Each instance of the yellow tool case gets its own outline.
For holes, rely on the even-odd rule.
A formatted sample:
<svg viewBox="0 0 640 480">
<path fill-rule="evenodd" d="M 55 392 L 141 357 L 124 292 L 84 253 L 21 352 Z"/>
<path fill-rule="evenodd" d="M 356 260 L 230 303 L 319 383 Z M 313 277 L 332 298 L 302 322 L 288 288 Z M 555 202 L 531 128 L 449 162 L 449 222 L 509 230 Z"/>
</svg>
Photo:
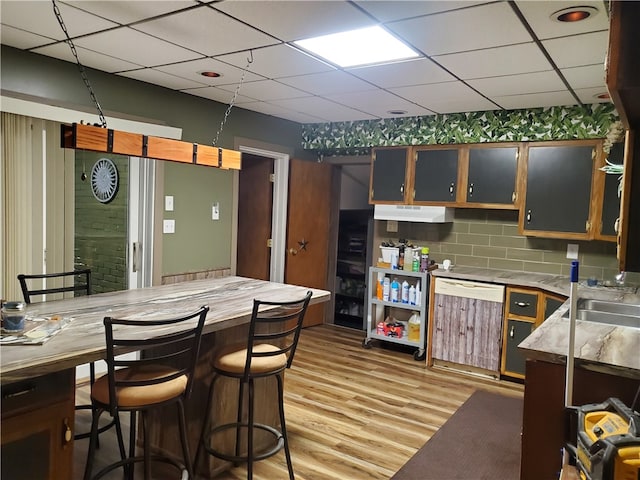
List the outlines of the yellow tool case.
<svg viewBox="0 0 640 480">
<path fill-rule="evenodd" d="M 567 407 L 568 418 L 567 439 L 566 447 L 571 453 L 582 480 L 640 480 L 640 415 L 616 398 L 610 398 L 603 403 L 586 405 L 578 407 Z"/>
</svg>

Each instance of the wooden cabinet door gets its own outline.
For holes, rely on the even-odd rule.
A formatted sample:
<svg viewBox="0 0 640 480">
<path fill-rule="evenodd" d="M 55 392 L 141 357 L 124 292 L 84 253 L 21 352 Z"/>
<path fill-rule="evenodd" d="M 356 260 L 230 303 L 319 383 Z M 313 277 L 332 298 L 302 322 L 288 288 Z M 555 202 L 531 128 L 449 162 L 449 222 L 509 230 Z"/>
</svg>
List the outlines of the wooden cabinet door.
<svg viewBox="0 0 640 480">
<path fill-rule="evenodd" d="M 468 175 L 466 189 L 466 203 L 479 204 L 478 206 L 487 207 L 487 203 L 514 207 L 515 200 L 518 154 L 518 147 L 469 147 L 469 154 Z"/>
<path fill-rule="evenodd" d="M 618 195 L 618 186 L 620 182 L 620 175 L 614 174 L 604 174 L 604 190 L 603 194 L 601 220 L 599 223 L 596 238 L 615 242 L 617 233 L 615 227 L 616 221 L 619 217 L 620 213 L 620 198 Z M 614 143 L 607 159 L 610 163 L 622 166 L 624 158 L 624 143 Z"/>
<path fill-rule="evenodd" d="M 520 233 L 541 236 L 589 239 L 590 235 L 592 181 L 595 155 L 595 143 L 575 142 L 569 144 L 556 142 L 551 146 L 533 144 L 529 146 L 528 153 L 525 203 L 520 213 Z"/>
<path fill-rule="evenodd" d="M 372 155 L 371 180 L 370 183 L 370 203 L 406 203 L 407 179 L 407 171 L 409 148 L 405 147 L 392 147 L 388 148 L 377 148 L 373 150 Z"/>
<path fill-rule="evenodd" d="M 440 148 L 420 149 L 415 150 L 414 180 L 413 203 L 434 202 L 439 204 L 456 202 L 459 158 L 459 150 L 455 148 L 444 149 Z"/>
</svg>

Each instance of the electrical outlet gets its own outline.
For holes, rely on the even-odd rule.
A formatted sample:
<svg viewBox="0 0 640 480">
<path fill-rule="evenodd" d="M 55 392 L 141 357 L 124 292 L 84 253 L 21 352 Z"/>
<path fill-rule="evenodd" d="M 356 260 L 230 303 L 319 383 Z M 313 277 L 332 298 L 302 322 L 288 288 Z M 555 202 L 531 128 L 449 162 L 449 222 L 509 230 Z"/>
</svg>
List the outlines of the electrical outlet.
<svg viewBox="0 0 640 480">
<path fill-rule="evenodd" d="M 171 234 L 175 233 L 175 220 L 171 219 L 165 219 L 163 222 L 163 233 L 167 234 Z"/>
<path fill-rule="evenodd" d="M 212 220 L 219 220 L 219 214 L 220 216 L 219 207 L 219 202 L 217 202 L 212 205 Z"/>
<path fill-rule="evenodd" d="M 398 221 L 396 220 L 387 220 L 387 232 L 397 232 L 398 230 Z"/>
</svg>

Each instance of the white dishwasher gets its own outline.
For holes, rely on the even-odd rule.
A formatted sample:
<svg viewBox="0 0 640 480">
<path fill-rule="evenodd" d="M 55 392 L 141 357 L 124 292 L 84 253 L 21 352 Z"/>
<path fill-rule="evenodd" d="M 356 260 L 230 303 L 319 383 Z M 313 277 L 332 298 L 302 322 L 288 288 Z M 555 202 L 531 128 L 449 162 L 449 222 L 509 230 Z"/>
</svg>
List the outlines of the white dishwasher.
<svg viewBox="0 0 640 480">
<path fill-rule="evenodd" d="M 434 363 L 444 362 L 449 366 L 458 366 L 465 370 L 477 371 L 499 377 L 501 337 L 505 287 L 501 285 L 448 278 L 434 277 L 434 296 L 432 320 L 431 357 Z"/>
</svg>

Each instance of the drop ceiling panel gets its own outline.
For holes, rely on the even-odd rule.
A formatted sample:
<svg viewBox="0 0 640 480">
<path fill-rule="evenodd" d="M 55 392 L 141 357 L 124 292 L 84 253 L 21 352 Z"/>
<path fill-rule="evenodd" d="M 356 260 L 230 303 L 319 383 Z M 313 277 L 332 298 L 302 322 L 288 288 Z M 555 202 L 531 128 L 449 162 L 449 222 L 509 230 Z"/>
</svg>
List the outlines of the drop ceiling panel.
<svg viewBox="0 0 640 480">
<path fill-rule="evenodd" d="M 531 94 L 495 97 L 494 100 L 505 109 L 518 109 L 557 106 L 570 105 L 577 103 L 570 92 L 566 91 L 537 93 Z"/>
<path fill-rule="evenodd" d="M 552 1 L 517 1 L 516 3 L 519 8 L 537 36 L 540 40 L 584 33 L 596 30 L 608 30 L 608 18 L 603 1 L 571 1 L 556 0 Z M 551 15 L 556 12 L 565 8 L 576 6 L 589 6 L 594 7 L 598 10 L 597 14 L 582 21 L 578 22 L 560 22 L 552 19 Z"/>
<path fill-rule="evenodd" d="M 394 110 L 402 110 L 408 112 L 400 116 L 413 116 L 430 115 L 434 113 L 431 111 L 395 95 L 384 91 L 368 91 L 366 92 L 357 92 L 329 95 L 327 98 L 336 102 L 373 115 L 382 118 L 393 116 L 389 111 Z"/>
<path fill-rule="evenodd" d="M 561 69 L 561 71 L 573 89 L 588 88 L 599 88 L 606 91 L 605 74 L 605 70 L 602 64 L 601 64 Z"/>
<path fill-rule="evenodd" d="M 125 27 L 76 39 L 75 44 L 89 49 L 114 56 L 130 62 L 146 66 L 154 66 L 194 59 L 201 56 L 199 54 L 137 31 Z"/>
<path fill-rule="evenodd" d="M 194 81 L 172 75 L 153 69 L 143 69 L 120 73 L 119 75 L 153 84 L 176 90 L 199 87 L 205 84 L 194 82 Z"/>
<path fill-rule="evenodd" d="M 422 58 L 414 60 L 382 65 L 350 69 L 349 72 L 382 88 L 405 86 L 420 84 L 438 83 L 457 80 L 452 75 L 430 60 L 426 58 Z"/>
<path fill-rule="evenodd" d="M 107 72 L 111 73 L 135 69 L 139 69 L 141 65 L 129 62 L 80 47 L 76 45 L 76 51 L 82 65 Z M 34 49 L 33 52 L 64 60 L 69 62 L 76 63 L 75 57 L 73 55 L 69 46 L 65 43 L 58 43 L 48 46 Z"/>
<path fill-rule="evenodd" d="M 252 48 L 276 44 L 277 40 L 214 10 L 206 6 L 202 6 L 198 8 L 137 24 L 132 27 L 138 30 L 208 56 L 217 55 Z"/>
<path fill-rule="evenodd" d="M 542 42 L 556 64 L 560 68 L 564 68 L 597 64 L 604 64 L 608 43 L 608 32 L 604 31 L 578 35 L 556 39 L 546 40 Z"/>
<path fill-rule="evenodd" d="M 287 45 L 283 44 L 254 50 L 253 53 L 253 62 L 248 69 L 252 72 L 258 74 L 270 79 L 330 71 L 336 69 L 307 55 Z M 215 58 L 241 68 L 245 68 L 250 54 L 247 50 L 246 51 L 228 55 L 222 55 Z"/>
<path fill-rule="evenodd" d="M 377 23 L 348 2 L 340 1 L 294 1 L 275 2 L 261 1 L 229 1 L 212 4 L 211 6 L 251 25 L 260 25 L 261 30 L 284 41 L 291 41 L 375 25 Z"/>
<path fill-rule="evenodd" d="M 1 20 L 2 24 L 16 27 L 34 33 L 59 40 L 65 39 L 65 35 L 57 20 L 52 7 L 52 2 L 39 0 L 35 1 L 12 1 L 2 0 L 1 5 Z M 57 4 L 70 37 L 73 37 L 117 26 L 117 24 L 87 13 L 64 4 Z"/>
<path fill-rule="evenodd" d="M 0 29 L 0 40 L 3 45 L 7 45 L 21 49 L 29 49 L 39 45 L 47 44 L 53 41 L 53 39 L 6 25 L 2 25 Z"/>
<path fill-rule="evenodd" d="M 359 91 L 376 90 L 376 88 L 368 83 L 347 73 L 336 70 L 327 72 L 283 78 L 278 81 L 314 95 L 328 95 L 332 94 Z"/>
<path fill-rule="evenodd" d="M 609 98 L 598 98 L 598 95 L 608 94 L 606 88 L 603 87 L 599 88 L 583 88 L 575 89 L 575 92 L 582 102 L 586 104 L 597 103 L 606 103 L 610 102 Z"/>
<path fill-rule="evenodd" d="M 466 111 L 493 110 L 497 108 L 492 102 L 486 99 L 461 82 L 447 82 L 445 83 L 433 84 L 421 86 L 414 86 L 393 88 L 389 90 L 406 99 L 435 112 L 440 113 L 448 112 L 449 113 Z"/>
<path fill-rule="evenodd" d="M 128 1 L 111 0 L 107 1 L 81 0 L 66 0 L 65 3 L 115 22 L 122 24 L 127 24 L 144 19 L 161 15 L 174 11 L 195 6 L 198 2 L 189 0 L 177 1 L 162 0 Z"/>
<path fill-rule="evenodd" d="M 210 99 L 228 105 L 234 96 L 228 92 L 217 87 L 207 86 L 209 87 L 204 87 L 184 89 L 182 92 L 197 96 Z M 236 97 L 236 103 L 249 102 L 254 102 L 257 100 L 240 94 Z"/>
<path fill-rule="evenodd" d="M 271 80 L 261 80 L 253 82 L 245 82 L 240 88 L 240 92 L 245 95 L 252 98 L 267 101 L 282 99 L 311 96 L 307 93 L 287 85 Z M 229 85 L 219 87 L 223 90 L 234 92 L 237 86 Z"/>
<path fill-rule="evenodd" d="M 389 28 L 411 44 L 430 56 L 474 50 L 518 43 L 524 43 L 532 40 L 530 35 L 520 23 L 508 3 L 500 2 L 437 14 L 389 24 Z M 500 28 L 495 27 L 500 24 Z"/>
<path fill-rule="evenodd" d="M 533 93 L 559 91 L 566 89 L 565 85 L 555 71 L 546 71 L 507 76 L 494 77 L 472 80 L 468 80 L 467 83 L 485 95 L 490 97 L 529 93 Z"/>
<path fill-rule="evenodd" d="M 409 18 L 468 7 L 489 2 L 483 1 L 425 1 L 381 0 L 361 0 L 355 2 L 362 8 L 366 10 L 378 20 L 384 22 L 388 22 L 400 19 Z"/>
<path fill-rule="evenodd" d="M 156 69 L 167 73 L 185 78 L 211 86 L 234 85 L 241 81 L 243 74 L 243 69 L 228 64 L 208 57 L 201 59 L 156 67 Z M 263 77 L 248 72 L 244 75 L 244 81 L 249 82 L 263 79 Z M 216 72 L 222 76 L 214 78 L 201 75 L 203 71 Z"/>
<path fill-rule="evenodd" d="M 462 79 L 474 79 L 550 70 L 552 67 L 538 48 L 534 43 L 508 46 L 440 56 L 433 59 Z"/>
<path fill-rule="evenodd" d="M 322 119 L 321 122 L 332 121 L 346 121 L 376 119 L 376 117 L 366 113 L 355 110 L 319 97 L 304 97 L 304 98 L 285 100 L 278 100 L 270 102 L 275 105 L 295 111 L 311 114 Z"/>
<path fill-rule="evenodd" d="M 262 102 L 250 102 L 248 103 L 243 103 L 237 107 L 281 118 L 300 123 L 322 123 L 326 120 L 305 113 L 293 111 L 270 103 Z"/>
</svg>

